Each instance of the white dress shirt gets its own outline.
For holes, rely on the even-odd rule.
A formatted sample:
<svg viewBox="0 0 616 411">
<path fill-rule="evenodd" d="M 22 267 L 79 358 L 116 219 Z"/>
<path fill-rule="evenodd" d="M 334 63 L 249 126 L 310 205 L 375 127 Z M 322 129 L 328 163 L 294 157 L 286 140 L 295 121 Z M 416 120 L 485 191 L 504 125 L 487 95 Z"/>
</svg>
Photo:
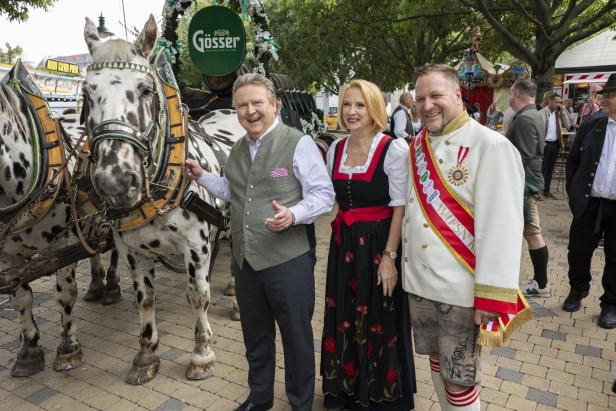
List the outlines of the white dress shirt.
<svg viewBox="0 0 616 411">
<path fill-rule="evenodd" d="M 396 137 L 400 138 L 407 139 L 409 135 L 406 131 L 407 121 L 407 114 L 409 114 L 408 109 L 402 105 L 402 109 L 397 111 L 394 115 L 394 128 L 393 132 Z"/>
<path fill-rule="evenodd" d="M 556 114 L 555 112 L 550 112 L 548 120 L 548 126 L 545 141 L 558 141 L 557 135 Z"/>
<path fill-rule="evenodd" d="M 608 121 L 604 143 L 593 183 L 591 190 L 591 196 L 609 199 L 616 200 L 616 121 L 610 117 Z"/>
<path fill-rule="evenodd" d="M 295 177 L 299 180 L 302 190 L 303 199 L 293 206 L 289 207 L 295 218 L 295 225 L 312 223 L 321 214 L 329 212 L 334 204 L 335 196 L 332 183 L 322 159 L 321 155 L 311 136 L 305 135 L 298 141 L 293 158 L 293 169 Z M 196 181 L 213 195 L 225 201 L 229 201 L 230 197 L 229 182 L 225 176 L 219 176 L 204 170 L 202 176 Z M 254 143 L 246 134 L 245 138 L 248 144 L 251 158 L 253 160 L 263 140 L 279 123 L 277 118 L 270 128 Z"/>
<path fill-rule="evenodd" d="M 385 155 L 383 168 L 388 177 L 390 201 L 388 205 L 392 207 L 405 205 L 406 201 L 406 195 L 410 181 L 408 161 L 409 153 L 409 145 L 405 140 L 399 139 L 394 139 L 391 144 Z M 373 138 L 370 150 L 365 164 L 358 166 L 352 167 L 344 165 L 347 159 L 348 139 L 345 140 L 345 144 L 340 162 L 339 172 L 348 174 L 350 180 L 353 173 L 365 173 L 370 165 L 375 151 L 379 143 L 384 136 L 384 133 L 377 133 Z M 327 155 L 327 168 L 331 177 L 336 148 L 343 139 L 339 139 L 334 142 L 330 148 Z"/>
</svg>

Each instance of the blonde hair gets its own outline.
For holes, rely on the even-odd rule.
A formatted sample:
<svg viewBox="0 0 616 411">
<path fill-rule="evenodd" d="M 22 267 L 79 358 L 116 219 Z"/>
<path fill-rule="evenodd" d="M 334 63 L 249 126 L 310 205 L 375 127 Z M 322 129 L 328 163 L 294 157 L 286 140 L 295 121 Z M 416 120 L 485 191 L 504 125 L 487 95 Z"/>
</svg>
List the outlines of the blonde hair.
<svg viewBox="0 0 616 411">
<path fill-rule="evenodd" d="M 387 123 L 387 117 L 384 98 L 378 86 L 373 83 L 366 80 L 356 79 L 342 86 L 339 93 L 338 114 L 337 112 L 338 123 L 342 128 L 347 129 L 343 119 L 343 107 L 345 96 L 348 90 L 352 88 L 356 88 L 359 89 L 365 101 L 368 113 L 372 119 L 374 124 L 373 129 L 379 132 L 384 130 Z"/>
</svg>

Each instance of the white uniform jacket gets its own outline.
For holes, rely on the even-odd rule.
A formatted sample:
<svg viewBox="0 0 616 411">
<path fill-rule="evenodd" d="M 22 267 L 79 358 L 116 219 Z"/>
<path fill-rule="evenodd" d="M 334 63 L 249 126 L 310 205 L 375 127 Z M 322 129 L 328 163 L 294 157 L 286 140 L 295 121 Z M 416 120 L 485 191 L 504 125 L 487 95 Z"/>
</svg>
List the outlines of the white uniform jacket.
<svg viewBox="0 0 616 411">
<path fill-rule="evenodd" d="M 498 304 L 515 302 L 517 297 L 523 230 L 523 207 L 524 171 L 518 151 L 503 135 L 479 124 L 464 112 L 447 126 L 441 136 L 430 136 L 430 144 L 434 157 L 434 162 L 446 182 L 474 215 L 475 249 L 475 276 L 459 262 L 429 225 L 421 208 L 414 185 L 410 184 L 402 230 L 403 244 L 403 287 L 407 292 L 436 301 L 464 307 L 472 307 L 503 313 Z M 461 164 L 467 173 L 448 175 L 465 151 Z"/>
</svg>

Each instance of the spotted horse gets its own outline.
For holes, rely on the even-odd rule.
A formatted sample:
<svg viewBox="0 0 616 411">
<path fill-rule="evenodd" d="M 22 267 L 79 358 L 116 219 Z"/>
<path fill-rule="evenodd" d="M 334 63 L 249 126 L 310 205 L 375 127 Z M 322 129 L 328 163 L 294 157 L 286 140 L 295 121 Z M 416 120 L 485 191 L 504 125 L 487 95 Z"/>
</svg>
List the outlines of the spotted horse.
<svg viewBox="0 0 616 411">
<path fill-rule="evenodd" d="M 0 179 L 0 272 L 25 263 L 36 254 L 43 255 L 77 241 L 71 220 L 71 209 L 66 191 L 66 172 L 72 168 L 74 159 L 65 162 L 71 142 L 62 132 L 60 123 L 51 117 L 47 103 L 23 65 L 18 61 L 9 73 L 0 82 Z M 33 294 L 29 283 L 14 284 L 0 290 L 10 294 L 10 300 L 19 317 L 21 325 L 20 337 L 21 345 L 11 372 L 13 377 L 27 377 L 41 371 L 45 365 L 43 349 L 39 346 L 40 332 L 33 317 Z M 57 271 L 55 288 L 57 300 L 61 307 L 63 329 L 53 366 L 58 371 L 75 368 L 82 362 L 82 351 L 76 336 L 77 327 L 71 315 L 77 294 L 75 275 L 76 264 L 71 264 Z M 97 255 L 91 259 L 92 275 L 96 277 L 104 276 L 104 270 Z"/>
<path fill-rule="evenodd" d="M 157 32 L 155 19 L 151 15 L 134 44 L 121 40 L 102 41 L 93 22 L 86 18 L 84 36 L 92 58 L 83 86 L 84 96 L 83 117 L 89 138 L 90 157 L 87 164 L 81 167 L 81 173 L 89 179 L 92 189 L 81 193 L 80 203 L 95 209 L 106 207 L 112 224 L 114 241 L 121 259 L 127 261 L 132 277 L 140 321 L 139 348 L 126 378 L 129 384 L 143 384 L 153 379 L 158 372 L 160 361 L 155 352 L 159 341 L 155 317 L 154 264 L 161 257 L 168 261 L 182 259 L 187 277 L 187 299 L 195 315 L 195 345 L 185 374 L 188 379 L 203 379 L 210 375 L 215 358 L 211 345 L 212 332 L 207 313 L 211 298 L 209 278 L 219 225 L 178 207 L 187 194 L 193 192 L 211 209 L 222 210 L 224 205 L 185 177 L 181 165 L 186 156 L 197 159 L 207 169 L 215 173 L 222 172 L 216 153 L 224 149 L 203 139 L 190 137 L 187 110 L 181 105 L 179 92 L 171 68 L 162 51 L 154 54 L 151 65 L 148 58 L 156 42 Z"/>
</svg>

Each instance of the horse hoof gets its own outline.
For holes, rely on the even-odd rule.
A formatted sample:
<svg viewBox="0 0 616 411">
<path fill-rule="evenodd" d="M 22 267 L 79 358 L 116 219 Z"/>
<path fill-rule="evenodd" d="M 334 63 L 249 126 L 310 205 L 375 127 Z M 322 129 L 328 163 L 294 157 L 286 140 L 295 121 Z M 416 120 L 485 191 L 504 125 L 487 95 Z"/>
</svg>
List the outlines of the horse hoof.
<svg viewBox="0 0 616 411">
<path fill-rule="evenodd" d="M 225 290 L 224 293 L 225 296 L 234 296 L 236 295 L 235 286 L 231 285 L 228 285 Z"/>
<path fill-rule="evenodd" d="M 212 369 L 213 367 L 213 363 L 206 364 L 202 365 L 190 363 L 187 368 L 185 375 L 187 379 L 192 380 L 203 380 L 208 378 L 213 375 Z"/>
<path fill-rule="evenodd" d="M 84 301 L 88 302 L 92 302 L 97 301 L 103 298 L 104 291 L 104 287 L 100 286 L 96 286 L 92 284 L 90 284 L 90 285 L 87 292 L 83 298 Z"/>
<path fill-rule="evenodd" d="M 15 363 L 12 368 L 11 373 L 11 377 L 29 377 L 45 369 L 44 351 L 39 347 L 27 347 L 21 349 L 17 356 Z"/>
<path fill-rule="evenodd" d="M 116 287 L 107 289 L 104 290 L 101 303 L 103 305 L 111 305 L 121 301 L 122 299 L 121 293 L 121 289 L 117 286 Z"/>
<path fill-rule="evenodd" d="M 67 371 L 78 367 L 82 363 L 83 355 L 81 348 L 81 346 L 77 344 L 75 349 L 71 352 L 66 353 L 62 353 L 58 349 L 53 365 L 53 369 L 57 371 Z"/>
<path fill-rule="evenodd" d="M 131 385 L 142 385 L 154 379 L 158 372 L 160 364 L 160 359 L 155 354 L 151 353 L 144 354 L 139 352 L 133 360 L 132 366 L 126 378 L 126 382 Z"/>
</svg>

